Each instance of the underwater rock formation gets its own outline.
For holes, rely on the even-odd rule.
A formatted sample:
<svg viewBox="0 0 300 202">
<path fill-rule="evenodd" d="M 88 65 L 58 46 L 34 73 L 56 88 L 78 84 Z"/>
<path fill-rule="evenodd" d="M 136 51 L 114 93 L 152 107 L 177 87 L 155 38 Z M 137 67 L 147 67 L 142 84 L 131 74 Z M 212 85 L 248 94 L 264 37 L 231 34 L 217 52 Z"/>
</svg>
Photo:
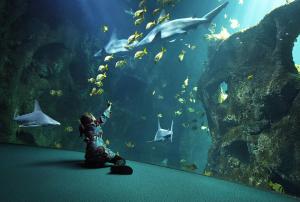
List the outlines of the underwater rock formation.
<svg viewBox="0 0 300 202">
<path fill-rule="evenodd" d="M 300 32 L 300 0 L 276 9 L 269 14 L 256 26 L 233 35 L 228 39 L 213 46 L 210 51 L 208 64 L 205 71 L 199 81 L 199 96 L 205 107 L 212 138 L 213 145 L 210 151 L 206 170 L 211 171 L 216 176 L 241 182 L 259 187 L 270 188 L 270 184 L 275 183 L 282 185 L 285 192 L 299 196 L 300 184 L 300 90 L 300 78 L 292 58 L 292 50 L 295 41 Z M 218 100 L 220 93 L 220 85 L 223 81 L 228 85 L 227 99 Z"/>
</svg>

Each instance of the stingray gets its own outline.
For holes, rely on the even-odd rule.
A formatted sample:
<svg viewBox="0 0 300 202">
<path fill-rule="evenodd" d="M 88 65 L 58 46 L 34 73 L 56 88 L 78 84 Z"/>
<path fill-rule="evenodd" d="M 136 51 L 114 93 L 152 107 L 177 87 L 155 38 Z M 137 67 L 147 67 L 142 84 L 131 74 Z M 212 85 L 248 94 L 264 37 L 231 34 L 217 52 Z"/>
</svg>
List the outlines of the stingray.
<svg viewBox="0 0 300 202">
<path fill-rule="evenodd" d="M 35 100 L 34 107 L 34 111 L 31 113 L 26 114 L 14 117 L 14 119 L 19 125 L 19 127 L 35 127 L 42 126 L 55 125 L 59 125 L 61 124 L 44 113 L 41 109 L 39 104 L 37 100 Z"/>
</svg>

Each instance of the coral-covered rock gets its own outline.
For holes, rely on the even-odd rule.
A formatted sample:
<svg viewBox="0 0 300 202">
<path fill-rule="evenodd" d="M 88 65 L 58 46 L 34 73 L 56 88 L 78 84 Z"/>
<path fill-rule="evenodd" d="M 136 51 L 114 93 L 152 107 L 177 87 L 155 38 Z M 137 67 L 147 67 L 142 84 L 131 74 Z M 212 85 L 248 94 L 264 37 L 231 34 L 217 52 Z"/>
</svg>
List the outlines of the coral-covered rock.
<svg viewBox="0 0 300 202">
<path fill-rule="evenodd" d="M 205 107 L 213 141 L 213 145 L 209 154 L 209 161 L 206 169 L 212 171 L 214 175 L 225 178 L 240 181 L 252 185 L 263 187 L 269 187 L 269 181 L 282 185 L 286 193 L 299 195 L 300 185 L 300 160 L 299 156 L 300 152 L 300 93 L 299 76 L 292 58 L 292 49 L 295 41 L 300 32 L 300 1 L 296 1 L 290 4 L 280 7 L 269 14 L 256 26 L 245 31 L 234 34 L 228 39 L 215 45 L 210 52 L 207 68 L 201 77 L 199 83 L 199 95 Z M 217 101 L 220 93 L 220 86 L 221 82 L 226 82 L 228 88 L 226 92 L 228 96 L 221 102 Z"/>
</svg>

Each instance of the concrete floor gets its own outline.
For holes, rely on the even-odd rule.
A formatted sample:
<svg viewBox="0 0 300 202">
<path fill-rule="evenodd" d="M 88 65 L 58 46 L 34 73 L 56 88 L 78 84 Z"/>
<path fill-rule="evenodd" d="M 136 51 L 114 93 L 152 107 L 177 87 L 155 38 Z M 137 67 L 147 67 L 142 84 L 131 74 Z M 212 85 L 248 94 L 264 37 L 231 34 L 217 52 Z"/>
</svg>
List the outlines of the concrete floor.
<svg viewBox="0 0 300 202">
<path fill-rule="evenodd" d="M 134 170 L 133 175 L 111 175 L 109 167 L 105 168 L 91 169 L 85 168 L 82 163 L 83 153 L 70 151 L 39 148 L 16 145 L 0 144 L 0 156 L 1 160 L 0 169 L 0 201 L 56 201 L 118 201 L 125 202 L 129 201 L 148 202 L 170 201 L 174 202 L 179 201 L 189 202 L 204 201 L 211 202 L 215 201 L 230 202 L 239 201 L 258 202 L 300 201 L 299 199 L 294 198 L 272 192 L 268 192 L 237 184 L 212 178 L 157 166 L 134 162 L 127 162 Z"/>
</svg>

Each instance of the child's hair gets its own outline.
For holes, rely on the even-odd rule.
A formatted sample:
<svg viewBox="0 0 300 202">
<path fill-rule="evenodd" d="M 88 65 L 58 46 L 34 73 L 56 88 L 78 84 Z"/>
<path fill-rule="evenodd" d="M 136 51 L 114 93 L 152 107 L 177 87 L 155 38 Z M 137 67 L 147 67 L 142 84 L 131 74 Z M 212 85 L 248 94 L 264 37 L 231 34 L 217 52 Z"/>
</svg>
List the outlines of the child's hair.
<svg viewBox="0 0 300 202">
<path fill-rule="evenodd" d="M 85 126 L 89 124 L 94 121 L 95 117 L 93 116 L 94 115 L 88 112 L 87 112 L 85 113 L 81 116 L 80 121 L 83 126 Z"/>
</svg>

